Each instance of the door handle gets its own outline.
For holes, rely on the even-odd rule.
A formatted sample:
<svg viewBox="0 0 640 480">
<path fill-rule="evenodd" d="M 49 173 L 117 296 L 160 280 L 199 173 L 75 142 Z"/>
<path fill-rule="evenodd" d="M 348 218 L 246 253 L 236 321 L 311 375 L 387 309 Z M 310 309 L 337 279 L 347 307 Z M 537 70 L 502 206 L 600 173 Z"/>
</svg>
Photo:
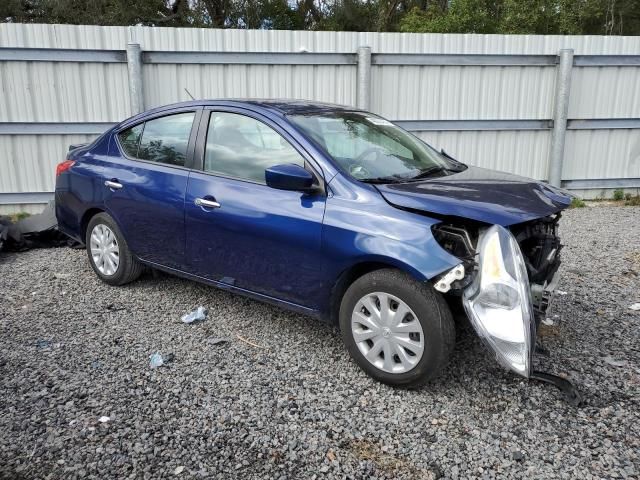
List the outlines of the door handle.
<svg viewBox="0 0 640 480">
<path fill-rule="evenodd" d="M 104 185 L 110 188 L 111 189 L 118 190 L 124 187 L 123 186 L 122 184 L 117 182 L 117 181 L 108 180 L 104 182 Z"/>
<path fill-rule="evenodd" d="M 216 201 L 203 198 L 196 198 L 194 202 L 196 204 L 195 205 L 206 208 L 219 208 L 221 207 L 220 203 L 216 202 Z"/>
</svg>

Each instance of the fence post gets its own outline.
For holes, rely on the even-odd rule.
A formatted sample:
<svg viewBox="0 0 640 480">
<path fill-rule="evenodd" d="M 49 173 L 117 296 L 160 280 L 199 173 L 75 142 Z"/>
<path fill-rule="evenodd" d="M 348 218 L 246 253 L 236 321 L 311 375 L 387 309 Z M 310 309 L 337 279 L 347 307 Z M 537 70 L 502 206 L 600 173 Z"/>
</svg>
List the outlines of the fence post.
<svg viewBox="0 0 640 480">
<path fill-rule="evenodd" d="M 561 49 L 559 52 L 559 63 L 557 73 L 553 123 L 553 130 L 550 156 L 548 181 L 552 186 L 560 187 L 563 166 L 565 141 L 568 111 L 570 95 L 571 80 L 571 76 L 573 64 L 573 49 Z"/>
<path fill-rule="evenodd" d="M 132 115 L 143 112 L 144 110 L 143 86 L 142 75 L 142 51 L 140 45 L 136 43 L 128 43 L 126 50 L 127 54 L 128 74 L 129 90 Z"/>
<path fill-rule="evenodd" d="M 365 110 L 370 110 L 370 101 L 371 95 L 370 91 L 371 87 L 371 48 L 367 46 L 360 46 L 357 50 L 357 108 Z"/>
</svg>

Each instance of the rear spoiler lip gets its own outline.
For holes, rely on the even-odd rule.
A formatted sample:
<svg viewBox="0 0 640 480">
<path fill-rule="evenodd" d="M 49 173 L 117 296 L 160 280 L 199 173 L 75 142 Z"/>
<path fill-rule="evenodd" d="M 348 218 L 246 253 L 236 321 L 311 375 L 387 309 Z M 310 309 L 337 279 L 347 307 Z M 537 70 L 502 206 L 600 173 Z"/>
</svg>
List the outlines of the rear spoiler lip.
<svg viewBox="0 0 640 480">
<path fill-rule="evenodd" d="M 88 143 L 79 143 L 77 144 L 73 144 L 69 145 L 68 149 L 68 153 L 79 148 L 84 147 L 88 145 Z"/>
</svg>

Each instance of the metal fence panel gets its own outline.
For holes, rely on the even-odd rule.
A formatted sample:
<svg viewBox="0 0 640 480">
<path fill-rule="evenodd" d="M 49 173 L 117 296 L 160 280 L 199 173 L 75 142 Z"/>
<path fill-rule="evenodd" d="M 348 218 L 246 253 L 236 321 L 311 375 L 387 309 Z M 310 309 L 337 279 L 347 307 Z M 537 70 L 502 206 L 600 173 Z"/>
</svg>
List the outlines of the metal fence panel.
<svg viewBox="0 0 640 480">
<path fill-rule="evenodd" d="M 178 101 L 190 100 L 188 92 L 196 98 L 284 98 L 309 99 L 351 105 L 355 105 L 355 67 L 322 65 L 318 66 L 266 65 L 203 65 L 181 64 L 177 65 L 153 64 L 144 66 L 143 73 L 145 97 L 145 104 L 148 108 Z"/>
<path fill-rule="evenodd" d="M 418 136 L 438 149 L 444 149 L 455 158 L 469 164 L 485 168 L 496 169 L 538 179 L 544 179 L 547 173 L 548 165 L 550 132 L 544 131 L 457 131 L 455 132 L 419 132 Z M 518 153 L 522 155 L 525 151 L 527 155 L 520 158 L 515 157 Z"/>
<path fill-rule="evenodd" d="M 96 137 L 85 135 L 2 135 L 0 139 L 0 193 L 27 192 L 53 192 L 55 185 L 55 165 L 63 160 L 70 144 L 85 143 Z"/>
<path fill-rule="evenodd" d="M 467 162 L 546 180 L 547 176 L 557 69 L 551 61 L 562 48 L 573 48 L 576 56 L 570 99 L 563 179 L 640 178 L 640 136 L 636 125 L 640 116 L 640 70 L 637 61 L 640 50 L 640 37 L 425 34 L 225 30 L 210 29 L 1 24 L 0 48 L 75 49 L 75 53 L 52 52 L 67 61 L 47 61 L 42 51 L 30 61 L 0 60 L 0 192 L 52 192 L 54 164 L 64 157 L 68 144 L 90 140 L 92 135 L 72 135 L 74 127 L 78 132 L 97 131 L 132 114 L 126 63 L 117 63 L 129 42 L 140 43 L 143 52 L 251 52 L 326 53 L 324 65 L 279 65 L 155 63 L 142 65 L 145 108 L 190 99 L 185 89 L 198 98 L 250 97 L 310 99 L 356 105 L 356 65 L 325 63 L 351 61 L 360 45 L 372 47 L 371 110 L 394 120 L 417 121 L 414 126 L 442 125 L 436 121 L 459 120 L 448 124 L 449 131 L 417 131 L 419 135 Z M 421 57 L 423 65 L 376 65 L 376 54 L 412 54 L 449 55 L 440 59 Z M 89 48 L 102 51 L 94 62 L 69 61 L 73 55 L 85 57 Z M 409 62 L 410 55 L 380 55 L 380 62 Z M 617 122 L 617 129 L 606 129 L 608 119 L 631 119 Z M 492 55 L 480 61 L 458 56 Z M 38 121 L 21 132 L 15 128 Z M 579 66 L 605 63 L 612 66 Z M 572 131 L 573 126 L 590 129 Z M 309 55 L 301 63 L 311 63 Z M 4 51 L 5 57 L 16 52 Z"/>
</svg>

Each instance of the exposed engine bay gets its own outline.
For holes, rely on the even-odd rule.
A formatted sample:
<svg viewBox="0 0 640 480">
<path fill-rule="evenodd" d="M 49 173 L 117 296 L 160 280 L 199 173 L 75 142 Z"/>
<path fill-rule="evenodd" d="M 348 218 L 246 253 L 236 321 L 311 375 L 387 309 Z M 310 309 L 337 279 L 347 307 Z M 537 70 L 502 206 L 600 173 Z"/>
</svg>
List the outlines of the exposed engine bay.
<svg viewBox="0 0 640 480">
<path fill-rule="evenodd" d="M 562 246 L 558 233 L 558 224 L 561 214 L 559 213 L 538 219 L 509 227 L 518 244 L 523 255 L 531 288 L 533 308 L 537 323 L 543 318 L 551 299 L 552 292 L 555 287 L 557 280 L 556 274 L 560 265 L 560 253 Z M 442 222 L 433 228 L 434 236 L 441 246 L 451 254 L 461 259 L 466 274 L 463 279 L 454 278 L 447 290 L 454 294 L 459 294 L 473 280 L 473 273 L 477 265 L 476 251 L 480 234 L 484 226 L 471 224 L 463 225 Z"/>
</svg>

